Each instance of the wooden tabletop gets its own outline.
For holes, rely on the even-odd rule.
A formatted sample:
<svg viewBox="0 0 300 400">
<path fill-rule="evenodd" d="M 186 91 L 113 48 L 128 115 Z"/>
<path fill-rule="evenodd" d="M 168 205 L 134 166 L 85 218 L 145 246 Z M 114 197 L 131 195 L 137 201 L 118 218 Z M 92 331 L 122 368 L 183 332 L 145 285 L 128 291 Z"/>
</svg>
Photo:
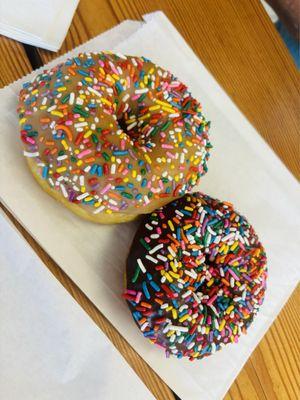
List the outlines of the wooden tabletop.
<svg viewBox="0 0 300 400">
<path fill-rule="evenodd" d="M 296 177 L 300 178 L 299 156 L 300 142 L 299 125 L 299 78 L 298 73 L 288 52 L 258 0 L 183 0 L 154 0 L 146 2 L 142 0 L 81 0 L 66 38 L 61 49 L 57 54 L 21 44 L 13 40 L 0 36 L 0 86 L 8 84 L 34 69 L 126 19 L 142 19 L 142 14 L 161 9 L 176 27 L 206 66 L 262 136 Z M 298 339 L 299 325 L 299 299 L 300 291 L 298 287 L 242 370 L 226 395 L 225 399 L 267 399 L 295 399 L 300 397 L 299 382 L 299 343 Z M 101 313 L 43 250 L 6 209 L 2 206 L 4 210 L 36 252 L 55 276 L 104 332 L 152 392 L 157 399 L 174 399 L 174 395 L 168 387 L 124 339 Z"/>
</svg>

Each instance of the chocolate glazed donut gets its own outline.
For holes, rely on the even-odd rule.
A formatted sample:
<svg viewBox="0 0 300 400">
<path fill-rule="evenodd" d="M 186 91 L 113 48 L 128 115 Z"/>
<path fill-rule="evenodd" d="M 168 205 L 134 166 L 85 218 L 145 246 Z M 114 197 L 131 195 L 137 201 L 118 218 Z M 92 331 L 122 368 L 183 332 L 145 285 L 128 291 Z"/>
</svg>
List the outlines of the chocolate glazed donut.
<svg viewBox="0 0 300 400">
<path fill-rule="evenodd" d="M 228 343 L 237 342 L 240 335 L 246 332 L 264 299 L 267 273 L 265 252 L 253 228 L 243 216 L 236 212 L 230 203 L 219 201 L 201 193 L 184 196 L 164 206 L 145 217 L 136 234 L 128 257 L 126 275 L 127 281 L 124 295 L 136 323 L 144 336 L 152 342 L 165 349 L 167 355 L 173 354 L 179 358 L 187 357 L 191 360 L 202 358 L 216 352 Z"/>
</svg>

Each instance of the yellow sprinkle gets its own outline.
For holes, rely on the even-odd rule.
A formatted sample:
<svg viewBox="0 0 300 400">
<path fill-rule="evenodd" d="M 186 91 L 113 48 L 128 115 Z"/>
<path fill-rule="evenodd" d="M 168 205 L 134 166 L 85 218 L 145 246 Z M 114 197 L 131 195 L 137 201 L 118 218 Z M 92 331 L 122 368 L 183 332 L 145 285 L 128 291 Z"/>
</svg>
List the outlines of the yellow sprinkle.
<svg viewBox="0 0 300 400">
<path fill-rule="evenodd" d="M 89 77 L 85 77 L 85 81 L 90 82 L 94 81 L 93 80 L 93 79 Z"/>
<path fill-rule="evenodd" d="M 146 161 L 149 163 L 147 164 L 152 164 L 151 158 L 147 155 L 149 154 L 145 154 L 144 156 Z"/>
<path fill-rule="evenodd" d="M 55 170 L 59 173 L 66 171 L 68 169 L 64 166 L 62 167 L 60 167 Z"/>
<path fill-rule="evenodd" d="M 116 157 L 115 156 L 111 156 L 111 161 L 114 162 L 116 161 Z"/>
<path fill-rule="evenodd" d="M 42 107 L 41 105 L 39 109 L 42 110 L 44 110 L 48 107 L 44 105 Z"/>
<path fill-rule="evenodd" d="M 234 243 L 230 248 L 231 251 L 233 251 L 237 248 L 238 244 L 238 241 L 235 241 Z"/>
<path fill-rule="evenodd" d="M 81 117 L 77 119 L 79 120 L 77 121 L 81 122 L 85 122 L 85 118 L 83 117 Z"/>
<path fill-rule="evenodd" d="M 182 142 L 183 138 L 182 140 L 182 136 L 180 132 L 178 134 L 178 141 L 181 142 Z"/>
<path fill-rule="evenodd" d="M 156 105 L 149 107 L 149 111 L 154 111 L 160 109 L 160 105 Z"/>
<path fill-rule="evenodd" d="M 177 183 L 180 179 L 179 175 L 175 175 L 174 180 L 175 178 L 175 180 Z"/>
<path fill-rule="evenodd" d="M 88 130 L 84 135 L 84 138 L 87 138 L 92 135 L 93 131 L 92 133 L 92 130 Z"/>
<path fill-rule="evenodd" d="M 175 308 L 172 308 L 172 313 L 173 319 L 177 319 L 178 318 L 177 311 Z"/>
<path fill-rule="evenodd" d="M 31 91 L 32 95 L 34 95 L 38 93 L 38 89 L 33 90 L 32 93 Z"/>
<path fill-rule="evenodd" d="M 169 274 L 176 279 L 179 279 L 180 277 L 180 275 L 172 271 L 169 271 Z"/>
<path fill-rule="evenodd" d="M 193 358 L 197 358 L 198 357 L 200 353 L 198 352 L 194 353 L 192 356 Z"/>
<path fill-rule="evenodd" d="M 151 115 L 152 114 L 148 113 L 144 115 L 143 116 L 138 118 L 139 121 L 141 121 L 151 117 Z"/>
<path fill-rule="evenodd" d="M 174 226 L 171 220 L 168 220 L 168 224 L 171 230 L 174 231 Z"/>
<path fill-rule="evenodd" d="M 196 158 L 193 163 L 194 165 L 198 165 L 200 162 L 200 158 Z"/>
<path fill-rule="evenodd" d="M 185 206 L 184 209 L 188 211 L 191 211 L 192 213 L 193 209 L 194 208 L 187 206 Z"/>
<path fill-rule="evenodd" d="M 153 66 L 149 71 L 148 73 L 149 75 L 153 74 L 154 70 Z"/>
<path fill-rule="evenodd" d="M 178 278 L 173 275 L 173 274 L 177 272 L 177 267 L 175 266 L 173 261 L 171 261 L 170 264 L 171 267 L 174 272 L 171 271 L 169 273 L 176 278 Z M 172 272 L 172 274 L 170 273 Z"/>
<path fill-rule="evenodd" d="M 63 113 L 59 112 L 60 111 L 53 110 L 52 112 L 51 110 L 51 115 L 58 116 L 59 117 L 63 117 Z"/>
<path fill-rule="evenodd" d="M 102 99 L 100 99 L 102 103 L 106 104 L 110 106 L 112 105 L 112 103 L 106 99 L 102 97 L 100 98 Z"/>
<path fill-rule="evenodd" d="M 139 86 L 141 87 L 139 88 L 145 88 L 145 86 L 143 82 L 141 81 Z"/>
<path fill-rule="evenodd" d="M 224 327 L 226 322 L 224 318 L 221 323 L 219 325 L 219 331 L 221 332 L 222 331 Z"/>
<path fill-rule="evenodd" d="M 112 214 L 112 210 L 111 209 L 107 209 L 106 208 L 105 213 L 110 214 Z"/>
<path fill-rule="evenodd" d="M 135 178 L 136 178 L 137 174 L 137 171 L 136 170 L 132 170 L 132 177 Z"/>
<path fill-rule="evenodd" d="M 211 329 L 207 326 L 205 330 L 207 335 L 208 333 L 209 335 L 210 330 Z"/>
<path fill-rule="evenodd" d="M 234 306 L 232 305 L 228 307 L 225 312 L 226 314 L 230 314 L 231 312 L 234 308 Z"/>
<path fill-rule="evenodd" d="M 85 186 L 81 186 L 80 189 L 81 193 L 85 193 L 86 191 L 86 187 Z"/>
<path fill-rule="evenodd" d="M 207 283 L 207 287 L 210 287 L 214 282 L 214 278 L 211 278 L 209 282 Z"/>
<path fill-rule="evenodd" d="M 58 92 L 62 92 L 66 90 L 66 88 L 64 85 L 63 87 L 59 87 L 57 90 Z"/>
<path fill-rule="evenodd" d="M 180 318 L 179 321 L 181 323 L 188 319 L 189 317 L 190 319 L 190 315 L 188 314 L 186 314 Z"/>
<path fill-rule="evenodd" d="M 112 73 L 112 77 L 116 80 L 120 80 L 119 76 L 114 73 L 113 75 Z"/>
<path fill-rule="evenodd" d="M 160 100 L 156 99 L 155 98 L 155 103 L 156 103 L 163 106 L 170 108 L 170 104 L 168 102 L 164 102 Z"/>
<path fill-rule="evenodd" d="M 233 329 L 233 334 L 236 335 L 237 333 L 237 326 L 235 325 Z"/>
<path fill-rule="evenodd" d="M 19 125 L 21 125 L 25 123 L 26 122 L 26 118 L 23 118 L 19 120 Z"/>
<path fill-rule="evenodd" d="M 164 275 L 169 282 L 172 283 L 173 281 L 173 279 L 168 272 L 167 273 L 166 270 Z"/>
<path fill-rule="evenodd" d="M 128 179 L 130 178 L 126 177 L 122 179 L 124 180 L 123 181 L 126 183 L 130 180 Z"/>
<path fill-rule="evenodd" d="M 190 147 L 193 145 L 192 142 L 188 141 L 186 141 L 186 144 Z"/>
<path fill-rule="evenodd" d="M 166 308 L 166 310 L 167 312 L 172 310 L 173 308 L 173 306 L 170 306 Z"/>
<path fill-rule="evenodd" d="M 169 330 L 171 331 L 168 331 L 166 335 L 168 336 L 166 337 L 170 337 L 176 332 L 174 330 Z"/>
<path fill-rule="evenodd" d="M 101 204 L 99 201 L 94 203 L 94 207 L 99 207 Z"/>
<path fill-rule="evenodd" d="M 172 114 L 177 112 L 176 111 L 176 110 L 173 109 L 169 107 L 163 106 L 162 105 L 162 110 L 166 111 L 167 112 Z"/>
<path fill-rule="evenodd" d="M 78 160 L 76 164 L 78 165 L 76 166 L 80 166 L 84 163 L 83 162 L 82 160 Z"/>
<path fill-rule="evenodd" d="M 187 230 L 192 227 L 192 224 L 188 224 L 184 226 L 183 229 L 186 230 Z"/>
<path fill-rule="evenodd" d="M 94 198 L 91 196 L 89 196 L 85 198 L 84 201 L 87 202 L 92 200 Z"/>
</svg>

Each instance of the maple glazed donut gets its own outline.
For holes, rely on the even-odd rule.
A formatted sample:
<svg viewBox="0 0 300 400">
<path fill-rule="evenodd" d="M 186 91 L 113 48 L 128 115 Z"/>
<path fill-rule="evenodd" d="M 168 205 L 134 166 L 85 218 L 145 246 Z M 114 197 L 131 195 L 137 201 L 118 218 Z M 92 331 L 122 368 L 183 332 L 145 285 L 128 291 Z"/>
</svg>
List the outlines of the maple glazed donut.
<svg viewBox="0 0 300 400">
<path fill-rule="evenodd" d="M 172 74 L 144 58 L 102 52 L 80 54 L 55 67 L 40 74 L 31 82 L 26 83 L 20 93 L 18 109 L 22 141 L 29 166 L 34 176 L 43 189 L 79 216 L 95 222 L 104 223 L 124 222 L 134 219 L 137 215 L 150 212 L 173 199 L 181 196 L 192 189 L 207 170 L 210 145 L 208 134 L 209 125 L 203 116 L 199 102 L 192 97 L 186 86 Z"/>
<path fill-rule="evenodd" d="M 244 217 L 235 211 L 231 204 L 217 200 L 199 193 L 186 195 L 147 215 L 136 233 L 127 261 L 125 298 L 135 321 L 144 336 L 152 342 L 165 349 L 167 355 L 173 354 L 179 358 L 187 357 L 191 360 L 202 358 L 218 351 L 228 343 L 237 342 L 240 335 L 246 332 L 264 299 L 267 274 L 265 251 L 252 227 Z"/>
</svg>

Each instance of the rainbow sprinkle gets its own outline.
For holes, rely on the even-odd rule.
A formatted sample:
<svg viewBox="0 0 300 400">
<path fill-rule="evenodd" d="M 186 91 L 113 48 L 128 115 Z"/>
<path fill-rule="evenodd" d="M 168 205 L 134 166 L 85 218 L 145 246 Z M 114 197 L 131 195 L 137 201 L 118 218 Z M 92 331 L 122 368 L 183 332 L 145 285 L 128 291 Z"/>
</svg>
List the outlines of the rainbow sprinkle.
<svg viewBox="0 0 300 400">
<path fill-rule="evenodd" d="M 108 214 L 122 212 L 137 214 L 142 207 L 143 212 L 152 211 L 157 205 L 182 195 L 198 183 L 200 178 L 207 170 L 207 162 L 211 146 L 208 137 L 209 124 L 203 117 L 200 104 L 191 96 L 186 86 L 170 73 L 155 65 L 143 57 L 133 57 L 104 52 L 82 54 L 38 75 L 33 81 L 25 84 L 21 92 L 18 110 L 25 156 L 35 161 L 40 176 L 69 202 L 83 206 L 93 214 L 104 212 Z"/>
<path fill-rule="evenodd" d="M 135 237 L 127 262 L 127 289 L 123 296 L 127 301 L 135 321 L 144 336 L 157 345 L 165 349 L 167 356 L 173 354 L 179 358 L 187 357 L 191 360 L 202 358 L 218 351 L 228 343 L 238 342 L 239 336 L 247 330 L 263 301 L 266 287 L 267 270 L 266 265 L 266 254 L 253 228 L 246 219 L 235 211 L 230 203 L 219 201 L 201 193 L 186 195 L 146 216 Z"/>
</svg>

